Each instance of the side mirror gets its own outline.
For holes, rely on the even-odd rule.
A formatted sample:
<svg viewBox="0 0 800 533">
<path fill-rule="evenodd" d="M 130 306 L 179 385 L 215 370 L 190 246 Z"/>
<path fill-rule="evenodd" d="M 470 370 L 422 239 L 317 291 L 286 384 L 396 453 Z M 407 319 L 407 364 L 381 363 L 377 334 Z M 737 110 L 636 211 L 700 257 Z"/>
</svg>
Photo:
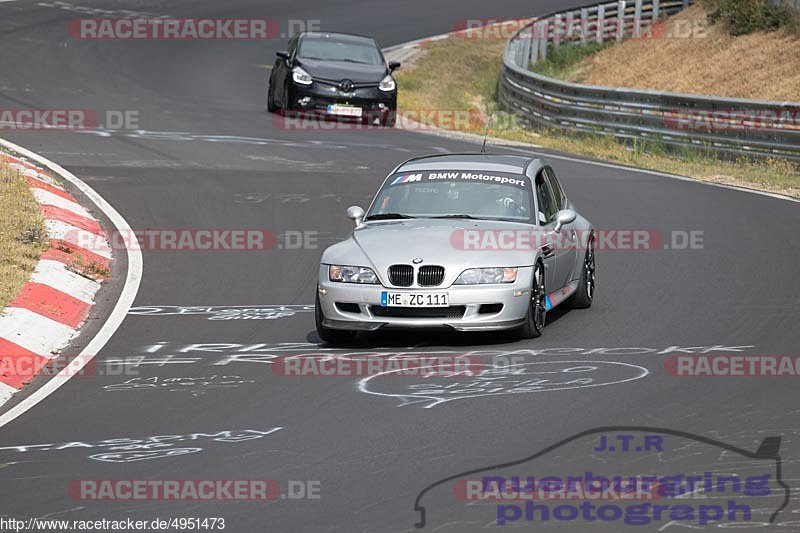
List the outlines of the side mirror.
<svg viewBox="0 0 800 533">
<path fill-rule="evenodd" d="M 566 209 L 559 211 L 556 215 L 555 220 L 556 222 L 554 228 L 554 232 L 561 232 L 562 227 L 575 221 L 577 216 L 576 212 L 570 209 Z"/>
<path fill-rule="evenodd" d="M 288 62 L 290 61 L 290 55 L 288 51 L 279 51 L 275 53 L 277 57 L 283 59 Z"/>
<path fill-rule="evenodd" d="M 365 212 L 360 206 L 352 206 L 347 209 L 347 217 L 354 221 L 357 229 L 363 225 L 363 219 Z"/>
<path fill-rule="evenodd" d="M 390 61 L 388 64 L 388 66 L 391 72 L 401 67 L 401 62 L 397 61 Z"/>
</svg>

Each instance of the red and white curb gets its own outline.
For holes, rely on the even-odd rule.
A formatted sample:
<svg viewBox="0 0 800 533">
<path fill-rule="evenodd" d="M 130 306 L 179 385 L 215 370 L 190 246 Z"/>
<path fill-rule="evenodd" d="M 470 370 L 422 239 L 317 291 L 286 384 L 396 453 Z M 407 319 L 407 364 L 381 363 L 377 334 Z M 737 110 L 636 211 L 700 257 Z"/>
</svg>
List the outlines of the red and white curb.
<svg viewBox="0 0 800 533">
<path fill-rule="evenodd" d="M 87 317 L 95 296 L 101 285 L 102 278 L 91 279 L 78 273 L 84 265 L 94 265 L 94 271 L 107 272 L 111 265 L 111 255 L 108 250 L 90 251 L 68 241 L 68 236 L 89 232 L 102 238 L 103 234 L 99 222 L 66 191 L 58 185 L 49 172 L 9 153 L 0 153 L 0 158 L 26 178 L 32 194 L 38 203 L 45 218 L 49 243 L 31 277 L 18 294 L 0 314 L 0 403 L 4 402 L 35 377 L 37 373 L 67 345 Z"/>
<path fill-rule="evenodd" d="M 87 317 L 103 278 L 110 271 L 112 256 L 99 222 L 52 178 L 54 174 L 70 182 L 85 194 L 111 221 L 117 231 L 133 234 L 125 220 L 101 197 L 86 184 L 64 169 L 37 154 L 4 140 L 0 139 L 0 158 L 26 177 L 33 196 L 40 205 L 45 221 L 49 243 L 28 283 L 0 314 L 0 406 L 27 383 L 72 340 Z M 108 319 L 95 336 L 68 366 L 30 395 L 0 417 L 0 428 L 34 406 L 89 363 L 120 325 L 138 292 L 142 269 L 141 253 L 134 236 L 127 253 L 127 271 L 121 295 Z M 91 242 L 91 249 L 85 248 L 84 242 Z"/>
</svg>

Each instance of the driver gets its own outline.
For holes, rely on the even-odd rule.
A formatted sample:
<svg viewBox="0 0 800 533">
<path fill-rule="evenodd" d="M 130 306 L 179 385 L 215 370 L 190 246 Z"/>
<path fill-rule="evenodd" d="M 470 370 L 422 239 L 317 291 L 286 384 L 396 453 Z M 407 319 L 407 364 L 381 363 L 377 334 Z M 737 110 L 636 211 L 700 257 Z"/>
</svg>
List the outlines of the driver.
<svg viewBox="0 0 800 533">
<path fill-rule="evenodd" d="M 498 191 L 499 195 L 495 202 L 503 211 L 502 217 L 527 217 L 528 215 L 524 200 L 524 196 L 525 192 L 521 190 L 514 190 L 504 187 L 503 190 Z"/>
</svg>

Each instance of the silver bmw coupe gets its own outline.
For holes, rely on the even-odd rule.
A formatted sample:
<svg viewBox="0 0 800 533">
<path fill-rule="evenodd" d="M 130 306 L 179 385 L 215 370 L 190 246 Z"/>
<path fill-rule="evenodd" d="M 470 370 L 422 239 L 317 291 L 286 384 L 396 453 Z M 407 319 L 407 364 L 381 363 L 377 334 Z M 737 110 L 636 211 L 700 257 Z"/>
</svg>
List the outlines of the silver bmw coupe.
<svg viewBox="0 0 800 533">
<path fill-rule="evenodd" d="M 477 154 L 450 154 L 413 158 L 401 164 L 386 178 L 366 212 L 361 207 L 350 207 L 346 212 L 356 225 L 350 237 L 325 249 L 321 259 L 315 312 L 317 332 L 323 341 L 334 344 L 350 342 L 358 331 L 372 331 L 384 328 L 448 328 L 459 331 L 508 330 L 523 338 L 539 337 L 545 324 L 547 311 L 562 303 L 578 308 L 591 307 L 595 289 L 595 233 L 590 222 L 577 213 L 548 163 L 541 159 L 516 156 Z"/>
</svg>

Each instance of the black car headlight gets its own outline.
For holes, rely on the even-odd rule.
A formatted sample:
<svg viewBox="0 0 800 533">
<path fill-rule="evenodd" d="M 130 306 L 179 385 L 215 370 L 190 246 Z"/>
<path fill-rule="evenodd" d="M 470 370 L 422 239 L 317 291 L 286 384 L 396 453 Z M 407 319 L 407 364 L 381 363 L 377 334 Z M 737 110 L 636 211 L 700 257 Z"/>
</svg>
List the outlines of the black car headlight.
<svg viewBox="0 0 800 533">
<path fill-rule="evenodd" d="M 295 66 L 292 70 L 292 78 L 295 83 L 302 85 L 311 85 L 313 81 L 312 76 L 299 66 Z"/>
<path fill-rule="evenodd" d="M 329 280 L 333 282 L 368 284 L 378 284 L 378 278 L 372 269 L 367 267 L 336 265 L 329 265 Z"/>
<path fill-rule="evenodd" d="M 456 285 L 491 284 L 512 283 L 516 281 L 518 267 L 499 267 L 497 268 L 479 268 L 466 270 L 459 276 L 455 282 Z"/>
<path fill-rule="evenodd" d="M 388 92 L 394 91 L 396 88 L 396 83 L 391 75 L 387 75 L 386 77 L 381 80 L 379 84 L 379 88 L 381 91 Z"/>
</svg>

